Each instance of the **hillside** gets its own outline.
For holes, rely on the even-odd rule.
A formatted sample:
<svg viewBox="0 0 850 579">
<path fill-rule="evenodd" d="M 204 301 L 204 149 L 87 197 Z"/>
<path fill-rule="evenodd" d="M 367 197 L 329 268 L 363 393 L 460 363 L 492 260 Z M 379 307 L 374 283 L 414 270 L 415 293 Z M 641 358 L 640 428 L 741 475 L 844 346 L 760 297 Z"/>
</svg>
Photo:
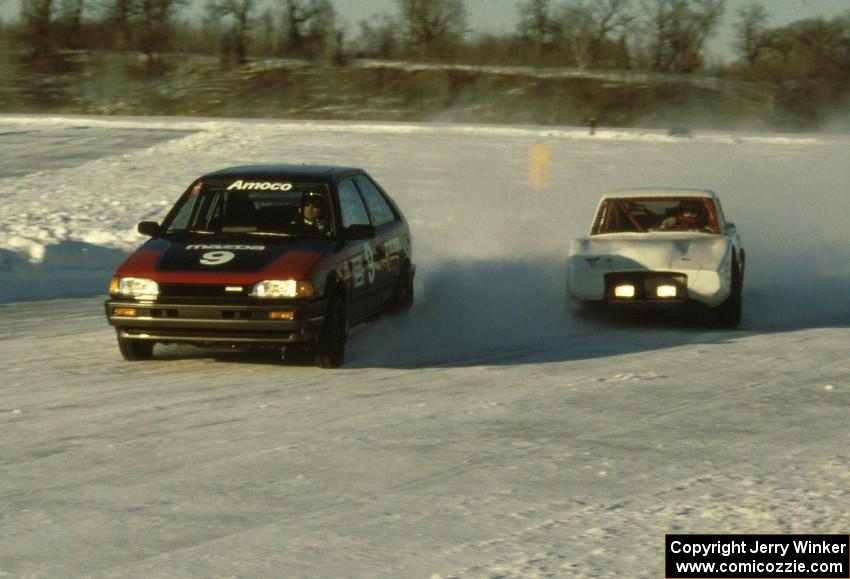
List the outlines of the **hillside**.
<svg viewBox="0 0 850 579">
<path fill-rule="evenodd" d="M 632 71 L 582 71 L 575 69 L 538 69 L 527 67 L 491 67 L 360 60 L 337 66 L 287 59 L 254 60 L 243 66 L 224 67 L 216 57 L 197 55 L 168 55 L 152 66 L 136 53 L 67 52 L 49 59 L 33 62 L 6 50 L 0 68 L 0 111 L 8 113 L 42 113 L 132 115 L 164 115 L 298 119 L 377 120 L 553 125 L 586 125 L 592 117 L 602 126 L 641 126 L 661 128 L 682 125 L 704 128 L 764 128 L 782 125 L 786 121 L 771 108 L 768 90 L 758 85 L 706 77 L 652 74 Z"/>
</svg>

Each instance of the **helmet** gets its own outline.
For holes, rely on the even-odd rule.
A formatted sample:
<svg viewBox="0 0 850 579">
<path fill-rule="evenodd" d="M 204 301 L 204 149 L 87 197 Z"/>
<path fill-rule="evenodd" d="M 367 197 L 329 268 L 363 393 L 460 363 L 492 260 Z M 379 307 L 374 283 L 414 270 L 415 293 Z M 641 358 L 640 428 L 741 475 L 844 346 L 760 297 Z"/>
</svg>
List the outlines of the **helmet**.
<svg viewBox="0 0 850 579">
<path fill-rule="evenodd" d="M 302 206 L 311 205 L 316 205 L 320 207 L 324 205 L 324 196 L 320 192 L 307 190 L 302 197 Z"/>
<path fill-rule="evenodd" d="M 679 203 L 678 214 L 679 220 L 689 224 L 696 224 L 701 222 L 704 218 L 705 206 L 701 201 L 695 200 L 685 200 Z"/>
</svg>

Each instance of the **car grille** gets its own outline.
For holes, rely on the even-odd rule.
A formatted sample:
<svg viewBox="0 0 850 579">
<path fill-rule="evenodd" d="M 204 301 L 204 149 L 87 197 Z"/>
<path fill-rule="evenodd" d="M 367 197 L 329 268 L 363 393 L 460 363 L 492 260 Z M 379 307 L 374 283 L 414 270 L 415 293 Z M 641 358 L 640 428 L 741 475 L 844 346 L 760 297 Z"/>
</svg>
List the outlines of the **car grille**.
<svg viewBox="0 0 850 579">
<path fill-rule="evenodd" d="M 167 298 L 242 298 L 248 295 L 250 288 L 243 286 L 242 292 L 226 291 L 226 287 L 233 287 L 235 286 L 217 285 L 189 284 L 160 284 L 160 297 Z"/>
</svg>

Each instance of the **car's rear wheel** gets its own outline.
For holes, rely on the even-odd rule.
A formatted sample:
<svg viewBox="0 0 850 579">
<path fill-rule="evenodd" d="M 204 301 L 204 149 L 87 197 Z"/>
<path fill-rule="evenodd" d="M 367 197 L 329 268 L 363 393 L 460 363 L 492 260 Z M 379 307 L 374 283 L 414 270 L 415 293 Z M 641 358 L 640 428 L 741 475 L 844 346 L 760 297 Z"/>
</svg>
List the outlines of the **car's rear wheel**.
<svg viewBox="0 0 850 579">
<path fill-rule="evenodd" d="M 401 313 L 410 309 L 414 303 L 414 290 L 413 275 L 411 267 L 409 263 L 405 263 L 397 278 L 394 290 L 386 305 L 386 310 L 391 313 Z"/>
<path fill-rule="evenodd" d="M 329 298 L 326 314 L 315 347 L 315 356 L 316 364 L 323 368 L 337 368 L 343 365 L 347 338 L 347 318 L 344 299 L 336 292 Z"/>
<path fill-rule="evenodd" d="M 124 338 L 119 335 L 117 339 L 120 352 L 123 358 L 128 361 L 138 361 L 151 359 L 153 356 L 153 349 L 154 343 L 150 341 Z"/>
<path fill-rule="evenodd" d="M 718 327 L 728 329 L 734 329 L 739 326 L 742 318 L 742 297 L 743 275 L 743 265 L 739 266 L 737 258 L 733 258 L 732 267 L 731 292 L 729 297 L 715 310 L 715 322 Z"/>
</svg>

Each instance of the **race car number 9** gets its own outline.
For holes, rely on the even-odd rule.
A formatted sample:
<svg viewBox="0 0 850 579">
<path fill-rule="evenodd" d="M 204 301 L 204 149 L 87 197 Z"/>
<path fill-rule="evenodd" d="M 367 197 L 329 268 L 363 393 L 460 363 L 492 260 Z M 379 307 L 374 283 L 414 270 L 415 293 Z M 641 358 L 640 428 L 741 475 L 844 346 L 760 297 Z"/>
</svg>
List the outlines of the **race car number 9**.
<svg viewBox="0 0 850 579">
<path fill-rule="evenodd" d="M 228 251 L 213 251 L 202 254 L 200 261 L 200 263 L 204 265 L 220 265 L 229 262 L 235 257 L 235 253 Z"/>
</svg>

